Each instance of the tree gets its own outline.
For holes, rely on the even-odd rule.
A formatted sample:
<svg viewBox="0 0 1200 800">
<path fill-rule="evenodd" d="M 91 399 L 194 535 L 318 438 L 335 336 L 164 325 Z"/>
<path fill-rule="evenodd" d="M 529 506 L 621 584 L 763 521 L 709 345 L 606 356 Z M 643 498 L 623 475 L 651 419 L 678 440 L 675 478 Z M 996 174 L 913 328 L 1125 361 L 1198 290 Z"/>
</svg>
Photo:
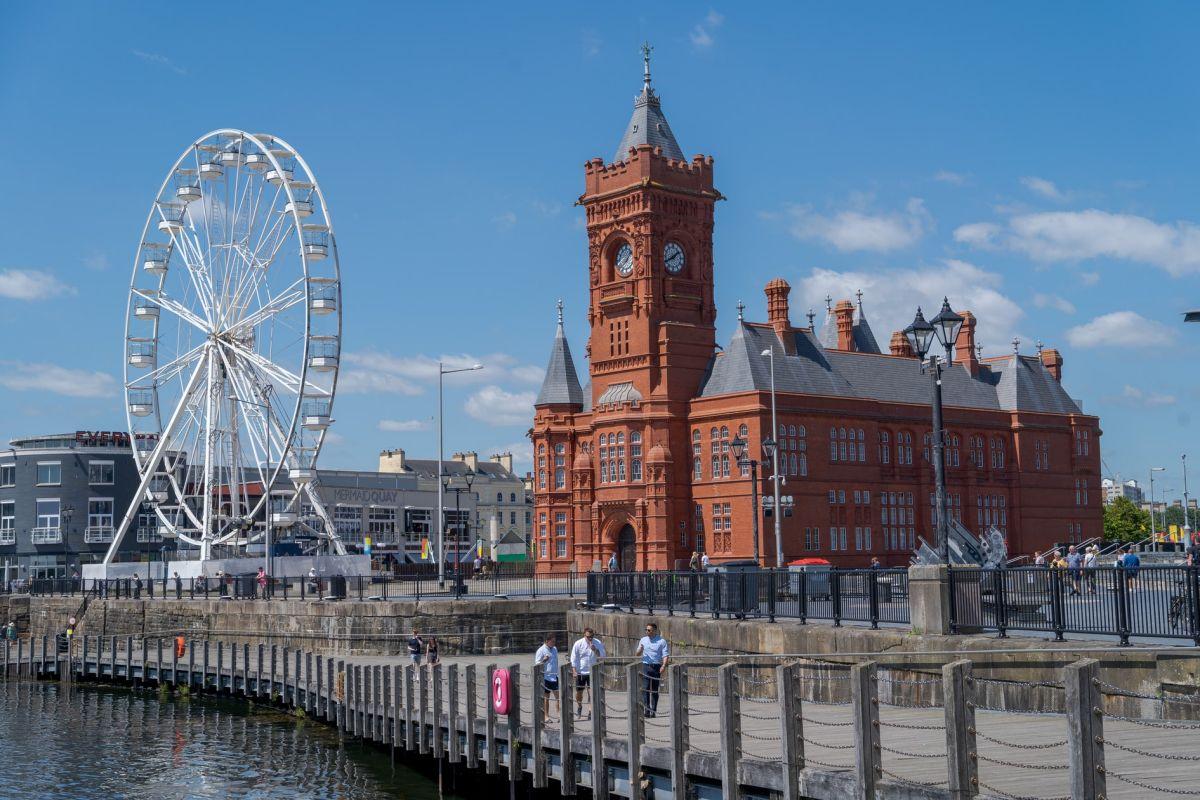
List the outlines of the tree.
<svg viewBox="0 0 1200 800">
<path fill-rule="evenodd" d="M 1148 537 L 1150 528 L 1150 517 L 1148 512 L 1142 510 L 1126 497 L 1117 496 L 1113 502 L 1104 506 L 1103 514 L 1104 538 L 1109 541 L 1133 542 Z"/>
</svg>

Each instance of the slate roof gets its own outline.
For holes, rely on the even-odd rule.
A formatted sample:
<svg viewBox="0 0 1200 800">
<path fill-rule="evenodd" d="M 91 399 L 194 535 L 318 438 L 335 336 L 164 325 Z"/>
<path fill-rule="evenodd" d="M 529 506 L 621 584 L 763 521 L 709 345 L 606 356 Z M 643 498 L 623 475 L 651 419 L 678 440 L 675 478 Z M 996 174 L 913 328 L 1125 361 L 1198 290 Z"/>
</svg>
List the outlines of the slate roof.
<svg viewBox="0 0 1200 800">
<path fill-rule="evenodd" d="M 558 404 L 583 405 L 584 397 L 565 335 L 562 321 L 560 316 L 548 365 L 543 383 L 535 402 L 535 406 Z"/>
<path fill-rule="evenodd" d="M 473 473 L 499 479 L 518 480 L 520 478 L 497 462 L 479 460 Z M 436 477 L 438 461 L 434 459 L 405 459 L 405 473 L 411 473 L 427 477 Z M 442 461 L 442 469 L 443 475 L 454 477 L 462 476 L 472 472 L 465 462 L 448 459 Z"/>
<path fill-rule="evenodd" d="M 831 306 L 827 304 L 826 315 L 821 329 L 819 341 L 821 345 L 827 348 L 836 348 L 838 344 L 838 333 L 836 321 L 836 315 L 834 314 Z"/>
<path fill-rule="evenodd" d="M 740 322 L 723 354 L 715 356 L 698 396 L 704 398 L 749 391 L 770 389 L 770 360 L 760 353 L 775 346 L 776 387 L 779 392 L 869 399 L 925 405 L 930 401 L 929 377 L 921 372 L 915 359 L 823 348 L 817 337 L 807 330 L 793 332 L 796 355 L 783 355 L 773 328 Z M 954 364 L 943 374 L 943 396 L 946 406 L 996 410 L 1016 410 L 1055 413 L 1082 413 L 1080 407 L 1035 356 L 1017 356 L 980 366 L 978 374 L 973 378 L 963 364 Z"/>
<path fill-rule="evenodd" d="M 857 351 L 867 353 L 882 353 L 866 318 L 861 299 L 856 308 L 853 327 L 853 337 Z"/>
<path fill-rule="evenodd" d="M 634 100 L 634 110 L 617 150 L 614 161 L 624 161 L 628 156 L 628 151 L 637 145 L 646 144 L 656 147 L 661 147 L 663 156 L 678 160 L 684 160 L 684 156 L 662 111 L 660 99 L 647 82 L 641 93 Z"/>
</svg>

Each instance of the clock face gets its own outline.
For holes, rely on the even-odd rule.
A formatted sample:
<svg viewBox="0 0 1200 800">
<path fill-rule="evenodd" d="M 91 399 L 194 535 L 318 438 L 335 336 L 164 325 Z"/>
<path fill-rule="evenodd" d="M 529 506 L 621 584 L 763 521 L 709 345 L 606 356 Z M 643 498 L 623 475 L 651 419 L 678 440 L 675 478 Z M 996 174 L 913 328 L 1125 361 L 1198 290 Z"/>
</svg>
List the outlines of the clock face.
<svg viewBox="0 0 1200 800">
<path fill-rule="evenodd" d="M 672 274 L 677 274 L 681 272 L 685 264 L 685 254 L 682 246 L 675 242 L 668 242 L 664 249 L 664 262 L 666 270 Z"/>
<path fill-rule="evenodd" d="M 618 273 L 624 277 L 629 275 L 633 272 L 634 263 L 632 250 L 629 244 L 622 244 L 617 252 L 615 264 Z"/>
</svg>

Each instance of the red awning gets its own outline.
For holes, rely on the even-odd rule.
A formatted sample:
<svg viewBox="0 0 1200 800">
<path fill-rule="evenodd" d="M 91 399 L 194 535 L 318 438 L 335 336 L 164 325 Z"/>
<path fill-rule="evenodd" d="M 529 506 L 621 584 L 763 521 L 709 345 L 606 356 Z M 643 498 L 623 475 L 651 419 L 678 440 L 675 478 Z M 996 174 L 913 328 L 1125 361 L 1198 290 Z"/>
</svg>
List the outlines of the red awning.
<svg viewBox="0 0 1200 800">
<path fill-rule="evenodd" d="M 831 562 L 821 558 L 812 557 L 810 558 L 804 558 L 788 562 L 788 566 L 819 565 L 832 566 Z"/>
</svg>

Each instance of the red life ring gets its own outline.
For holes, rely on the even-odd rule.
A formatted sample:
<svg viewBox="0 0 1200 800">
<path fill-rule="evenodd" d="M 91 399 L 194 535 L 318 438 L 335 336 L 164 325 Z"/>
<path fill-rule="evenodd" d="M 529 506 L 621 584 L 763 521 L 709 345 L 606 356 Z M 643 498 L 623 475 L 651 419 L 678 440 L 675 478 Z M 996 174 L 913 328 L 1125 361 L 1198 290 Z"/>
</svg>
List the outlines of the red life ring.
<svg viewBox="0 0 1200 800">
<path fill-rule="evenodd" d="M 493 671 L 492 684 L 492 702 L 495 712 L 499 714 L 509 714 L 511 694 L 511 679 L 509 671 L 504 668 L 499 668 Z"/>
</svg>

